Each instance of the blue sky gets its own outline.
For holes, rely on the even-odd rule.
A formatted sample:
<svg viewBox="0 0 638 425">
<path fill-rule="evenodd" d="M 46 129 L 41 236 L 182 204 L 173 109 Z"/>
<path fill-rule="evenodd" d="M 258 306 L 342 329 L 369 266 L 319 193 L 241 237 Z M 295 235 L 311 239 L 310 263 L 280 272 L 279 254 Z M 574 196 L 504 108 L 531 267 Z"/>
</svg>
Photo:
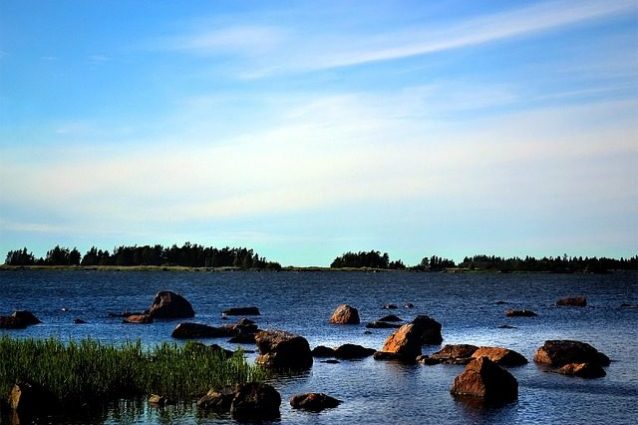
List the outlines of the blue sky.
<svg viewBox="0 0 638 425">
<path fill-rule="evenodd" d="M 286 265 L 326 265 L 343 251 L 379 249 L 411 265 L 432 254 L 455 258 L 481 253 L 500 255 L 582 255 L 629 256 L 638 253 L 638 2 L 632 1 L 456 1 L 317 1 L 311 2 L 201 1 L 4 1 L 0 3 L 0 254 L 26 245 L 38 256 L 57 243 L 85 250 L 93 245 L 110 249 L 120 244 L 195 243 L 218 246 L 247 246 Z"/>
</svg>

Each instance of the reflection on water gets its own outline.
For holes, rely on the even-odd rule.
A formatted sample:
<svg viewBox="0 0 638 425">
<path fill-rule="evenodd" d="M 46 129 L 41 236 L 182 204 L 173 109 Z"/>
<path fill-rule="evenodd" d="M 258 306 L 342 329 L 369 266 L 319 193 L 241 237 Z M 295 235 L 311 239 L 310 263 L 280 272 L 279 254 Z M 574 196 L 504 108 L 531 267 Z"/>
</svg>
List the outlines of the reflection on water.
<svg viewBox="0 0 638 425">
<path fill-rule="evenodd" d="M 577 339 L 590 343 L 614 359 L 603 379 L 585 380 L 549 373 L 533 363 L 510 370 L 519 382 L 519 401 L 497 408 L 481 406 L 452 397 L 449 391 L 453 378 L 463 370 L 463 366 L 447 365 L 424 366 L 375 361 L 371 358 L 334 364 L 316 362 L 308 373 L 273 377 L 272 384 L 282 393 L 281 424 L 399 423 L 404 424 L 441 423 L 449 424 L 632 423 L 629 419 L 638 417 L 638 366 L 635 360 L 635 330 L 638 326 L 638 309 L 620 308 L 621 303 L 638 304 L 638 275 L 632 273 L 604 275 L 494 274 L 360 273 L 237 273 L 73 272 L 0 272 L 0 312 L 4 315 L 16 309 L 30 309 L 45 323 L 17 331 L 8 331 L 12 336 L 42 338 L 54 335 L 66 339 L 94 338 L 111 343 L 140 339 L 145 347 L 169 340 L 176 322 L 162 322 L 141 326 L 126 326 L 106 313 L 147 308 L 157 290 L 171 289 L 186 296 L 195 307 L 197 321 L 220 326 L 222 309 L 235 306 L 257 305 L 263 314 L 254 318 L 260 328 L 284 329 L 306 336 L 311 346 L 353 343 L 379 349 L 392 329 L 371 329 L 368 335 L 364 324 L 386 314 L 383 304 L 413 302 L 415 309 L 400 308 L 393 313 L 408 320 L 418 314 L 428 314 L 442 323 L 444 342 L 504 346 L 520 352 L 531 361 L 535 350 L 547 339 Z M 31 421 L 40 424 L 234 424 L 229 416 L 200 412 L 193 401 L 157 408 L 142 400 L 120 400 L 94 412 L 76 411 Z M 292 410 L 288 401 L 292 395 L 305 392 L 324 392 L 344 401 L 339 407 L 316 414 Z M 342 302 L 358 307 L 362 322 L 360 326 L 337 326 L 326 323 L 333 309 Z M 557 308 L 554 303 L 559 297 L 582 294 L 588 296 L 587 308 Z M 503 313 L 508 308 L 528 308 L 540 314 L 533 318 L 506 318 Z M 221 340 L 203 340 L 233 349 L 237 346 Z M 423 346 L 424 353 L 436 352 L 441 346 Z M 85 325 L 73 325 L 76 316 L 89 322 Z M 2 417 L 2 423 L 14 423 L 11 417 Z M 505 323 L 515 329 L 498 328 Z M 253 361 L 256 354 L 248 354 L 248 360 Z"/>
</svg>

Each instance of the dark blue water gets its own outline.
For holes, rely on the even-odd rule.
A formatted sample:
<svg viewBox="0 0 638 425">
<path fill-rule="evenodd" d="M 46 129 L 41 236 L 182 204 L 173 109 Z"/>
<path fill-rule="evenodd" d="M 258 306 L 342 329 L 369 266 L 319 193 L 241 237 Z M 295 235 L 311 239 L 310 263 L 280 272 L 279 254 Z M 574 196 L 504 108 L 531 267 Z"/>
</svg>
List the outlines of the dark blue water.
<svg viewBox="0 0 638 425">
<path fill-rule="evenodd" d="M 281 424 L 335 424 L 339 423 L 400 424 L 446 423 L 457 424 L 507 424 L 518 423 L 621 424 L 638 423 L 638 331 L 638 308 L 620 308 L 621 303 L 638 304 L 638 273 L 620 273 L 605 275 L 381 273 L 250 273 L 46 271 L 10 271 L 0 273 L 0 313 L 7 314 L 16 309 L 29 309 L 45 322 L 21 331 L 4 331 L 18 337 L 78 339 L 89 337 L 112 343 L 140 339 L 148 345 L 171 340 L 170 333 L 178 322 L 157 322 L 151 325 L 125 325 L 107 313 L 147 309 L 156 291 L 170 289 L 187 297 L 197 312 L 195 320 L 214 325 L 222 324 L 221 311 L 231 306 L 257 305 L 263 314 L 256 319 L 261 329 L 285 329 L 307 337 L 311 345 L 335 346 L 348 342 L 379 349 L 392 330 L 377 329 L 366 335 L 365 323 L 389 313 L 382 305 L 413 303 L 417 307 L 390 311 L 409 321 L 417 314 L 428 314 L 443 324 L 444 343 L 464 343 L 506 347 L 519 351 L 529 359 L 531 364 L 510 370 L 519 381 L 519 401 L 500 408 L 480 409 L 455 400 L 449 393 L 449 387 L 463 366 L 406 366 L 369 359 L 331 364 L 316 362 L 308 375 L 276 379 L 273 383 L 282 395 Z M 546 372 L 531 361 L 534 351 L 547 339 L 575 339 L 588 342 L 613 359 L 604 378 L 589 381 Z M 158 409 L 139 401 L 123 401 L 112 405 L 94 422 L 150 424 L 180 423 L 193 424 L 234 423 L 229 418 L 203 415 L 191 404 Z M 293 411 L 287 401 L 294 393 L 325 392 L 344 401 L 340 407 L 317 414 Z M 348 303 L 360 309 L 361 326 L 334 326 L 326 321 L 339 303 Z M 557 298 L 571 295 L 587 295 L 589 305 L 585 308 L 554 307 Z M 538 318 L 505 318 L 504 309 L 525 308 L 537 311 Z M 436 351 L 440 346 L 424 346 L 424 353 Z M 85 325 L 72 324 L 76 317 L 90 322 Z M 502 324 L 514 325 L 515 329 L 499 329 Z M 213 342 L 233 348 L 222 339 Z"/>
</svg>

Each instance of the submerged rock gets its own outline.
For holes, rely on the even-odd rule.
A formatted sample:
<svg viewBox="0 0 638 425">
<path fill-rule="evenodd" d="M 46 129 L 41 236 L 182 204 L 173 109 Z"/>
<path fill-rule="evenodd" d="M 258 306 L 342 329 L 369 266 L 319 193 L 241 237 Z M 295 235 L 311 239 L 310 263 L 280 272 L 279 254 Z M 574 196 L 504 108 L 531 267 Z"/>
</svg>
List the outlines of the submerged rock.
<svg viewBox="0 0 638 425">
<path fill-rule="evenodd" d="M 186 318 L 194 317 L 195 313 L 190 303 L 182 296 L 170 291 L 159 291 L 156 295 L 151 305 L 148 310 L 148 314 L 154 318 L 163 319 Z"/>
<path fill-rule="evenodd" d="M 495 363 L 501 366 L 520 366 L 528 363 L 528 360 L 524 356 L 517 352 L 506 348 L 498 347 L 480 347 L 470 356 L 474 358 L 486 357 Z"/>
<path fill-rule="evenodd" d="M 379 321 L 384 322 L 401 322 L 402 320 L 402 319 L 395 315 L 391 315 L 386 315 L 379 319 Z"/>
<path fill-rule="evenodd" d="M 243 385 L 238 386 L 231 404 L 230 409 L 231 416 L 235 419 L 242 420 L 272 420 L 280 417 L 279 409 L 281 402 L 281 397 L 274 387 L 270 385 L 261 383 L 248 383 Z"/>
<path fill-rule="evenodd" d="M 554 367 L 560 367 L 570 363 L 590 363 L 597 364 L 601 366 L 608 366 L 610 362 L 608 357 L 589 344 L 583 342 L 570 340 L 548 340 L 537 351 L 534 356 L 534 361 L 538 363 L 545 364 Z"/>
<path fill-rule="evenodd" d="M 538 314 L 530 310 L 522 309 L 523 310 L 509 309 L 511 310 L 506 310 L 505 315 L 508 317 L 534 317 Z"/>
<path fill-rule="evenodd" d="M 366 328 L 370 328 L 370 329 L 374 328 L 376 329 L 395 328 L 400 328 L 402 325 L 398 323 L 394 323 L 382 321 L 374 321 L 366 324 Z"/>
<path fill-rule="evenodd" d="M 306 394 L 294 395 L 290 400 L 290 404 L 292 408 L 318 412 L 327 408 L 336 408 L 341 402 L 340 400 L 322 393 L 308 393 Z"/>
<path fill-rule="evenodd" d="M 486 357 L 481 357 L 468 363 L 463 373 L 457 376 L 454 381 L 450 391 L 454 396 L 477 398 L 489 402 L 497 403 L 515 401 L 518 396 L 518 384 L 515 378 L 507 371 L 490 360 Z"/>
<path fill-rule="evenodd" d="M 340 304 L 335 310 L 330 318 L 329 323 L 336 324 L 359 324 L 360 322 L 359 314 L 357 309 L 346 304 Z"/>
<path fill-rule="evenodd" d="M 82 319 L 78 318 L 77 318 L 75 319 L 74 320 L 74 324 L 86 324 L 87 322 Z"/>
<path fill-rule="evenodd" d="M 148 324 L 153 323 L 153 317 L 147 314 L 140 314 L 138 315 L 130 315 L 125 318 L 122 322 L 126 324 Z"/>
<path fill-rule="evenodd" d="M 234 335 L 234 331 L 226 327 L 215 327 L 199 323 L 189 322 L 184 322 L 177 325 L 173 331 L 171 337 L 179 339 L 211 338 L 229 337 Z"/>
<path fill-rule="evenodd" d="M 267 368 L 278 369 L 287 369 L 300 370 L 309 369 L 313 363 L 312 353 L 307 340 L 301 336 L 287 332 L 278 330 L 271 330 L 267 331 L 261 331 L 255 334 L 255 338 L 260 354 L 257 358 L 256 362 Z"/>
<path fill-rule="evenodd" d="M 570 376 L 575 376 L 583 378 L 588 379 L 598 378 L 606 376 L 606 372 L 599 364 L 591 363 L 569 363 L 558 369 L 558 373 Z"/>
<path fill-rule="evenodd" d="M 227 309 L 222 312 L 225 315 L 229 316 L 248 315 L 260 315 L 260 312 L 258 308 L 254 306 L 249 306 L 251 307 L 235 307 Z"/>
<path fill-rule="evenodd" d="M 567 297 L 557 300 L 556 305 L 559 306 L 570 306 L 585 307 L 587 304 L 587 300 L 585 296 L 578 296 L 574 297 Z"/>
<path fill-rule="evenodd" d="M 449 345 L 445 345 L 442 349 L 437 352 L 433 353 L 430 357 L 442 363 L 451 364 L 466 364 L 470 362 L 473 354 L 479 347 L 469 344 L 451 344 Z"/>
<path fill-rule="evenodd" d="M 338 359 L 356 359 L 368 357 L 373 355 L 376 350 L 358 345 L 352 344 L 343 344 L 336 349 L 334 356 Z"/>
</svg>

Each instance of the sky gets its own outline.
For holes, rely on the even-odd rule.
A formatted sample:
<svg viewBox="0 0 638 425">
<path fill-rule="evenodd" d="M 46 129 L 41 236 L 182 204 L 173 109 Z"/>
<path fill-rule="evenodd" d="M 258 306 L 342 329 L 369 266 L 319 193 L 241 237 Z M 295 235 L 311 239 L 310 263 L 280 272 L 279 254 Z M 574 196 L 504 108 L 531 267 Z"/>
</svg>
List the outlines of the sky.
<svg viewBox="0 0 638 425">
<path fill-rule="evenodd" d="M 474 253 L 506 256 L 583 255 L 625 257 L 638 254 L 638 0 L 480 1 L 213 1 L 52 1 L 4 0 L 0 2 L 0 254 L 26 246 L 39 257 L 56 244 L 86 250 L 92 246 L 107 249 L 122 245 L 193 243 L 216 246 L 246 246 L 283 265 L 326 265 L 343 252 L 375 249 L 414 265 L 425 256 L 437 255 L 459 260 Z"/>
</svg>

